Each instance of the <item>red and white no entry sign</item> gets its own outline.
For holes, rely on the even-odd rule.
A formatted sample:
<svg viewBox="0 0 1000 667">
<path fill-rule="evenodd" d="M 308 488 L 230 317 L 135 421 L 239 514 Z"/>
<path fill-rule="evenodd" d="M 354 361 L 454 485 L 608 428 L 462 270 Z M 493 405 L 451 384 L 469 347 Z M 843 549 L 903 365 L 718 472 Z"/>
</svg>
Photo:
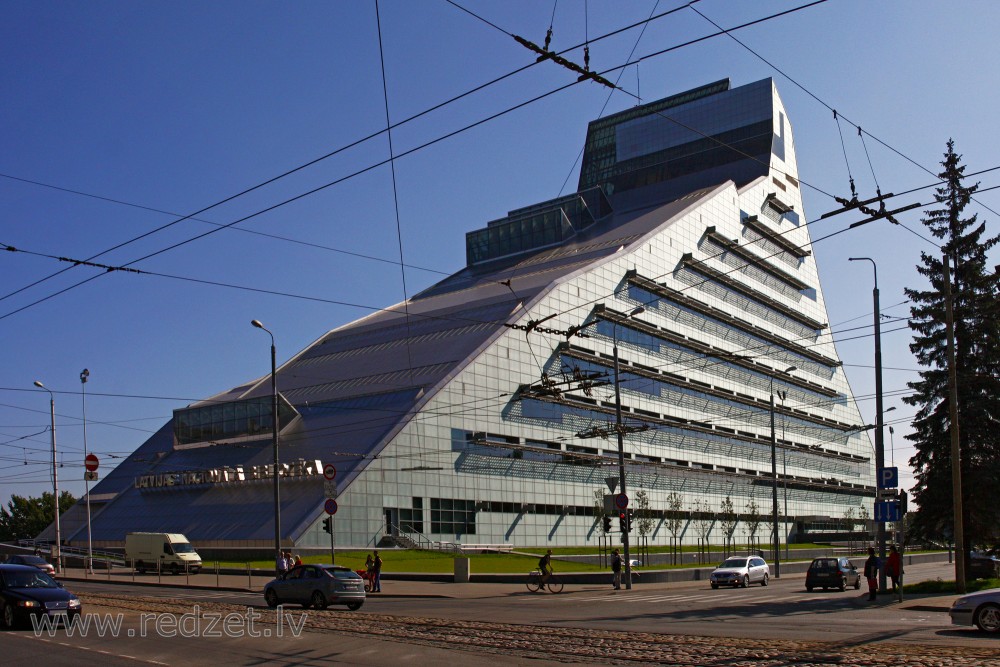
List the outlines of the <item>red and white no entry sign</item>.
<svg viewBox="0 0 1000 667">
<path fill-rule="evenodd" d="M 85 467 L 87 471 L 92 472 L 96 471 L 99 466 L 99 461 L 98 457 L 94 454 L 88 454 L 85 458 Z"/>
</svg>

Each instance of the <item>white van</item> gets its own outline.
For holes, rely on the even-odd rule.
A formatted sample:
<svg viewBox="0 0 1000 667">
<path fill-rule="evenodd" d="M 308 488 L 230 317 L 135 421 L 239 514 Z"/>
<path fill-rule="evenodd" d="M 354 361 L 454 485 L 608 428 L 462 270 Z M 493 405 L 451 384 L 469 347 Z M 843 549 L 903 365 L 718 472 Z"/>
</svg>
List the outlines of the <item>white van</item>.
<svg viewBox="0 0 1000 667">
<path fill-rule="evenodd" d="M 136 570 L 141 573 L 150 570 L 168 571 L 177 574 L 186 570 L 191 573 L 197 573 L 202 567 L 202 559 L 183 534 L 135 532 L 126 534 L 125 553 L 126 561 L 133 563 Z"/>
</svg>

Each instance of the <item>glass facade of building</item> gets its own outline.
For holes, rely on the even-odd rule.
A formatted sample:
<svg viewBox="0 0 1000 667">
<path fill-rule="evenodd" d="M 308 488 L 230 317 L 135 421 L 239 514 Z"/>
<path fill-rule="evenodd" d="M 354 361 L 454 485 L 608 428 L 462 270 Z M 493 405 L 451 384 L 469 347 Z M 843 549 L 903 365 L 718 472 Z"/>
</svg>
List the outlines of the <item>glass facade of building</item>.
<svg viewBox="0 0 1000 667">
<path fill-rule="evenodd" d="M 617 347 L 627 493 L 645 498 L 646 531 L 632 539 L 652 544 L 722 542 L 716 517 L 729 506 L 737 515 L 735 537 L 768 542 L 772 487 L 780 489 L 779 531 L 782 541 L 869 507 L 875 492 L 871 447 L 831 337 L 799 189 L 792 128 L 773 83 L 769 79 L 734 89 L 723 81 L 595 121 L 589 128 L 579 193 L 516 210 L 467 236 L 467 267 L 406 302 L 331 331 L 279 369 L 278 387 L 298 416 L 281 429 L 283 453 L 306 463 L 283 468 L 282 522 L 288 542 L 303 547 L 329 545 L 321 524 L 325 494 L 338 498 L 337 546 L 369 547 L 400 534 L 419 542 L 534 545 L 589 545 L 602 539 L 603 497 L 619 474 L 613 356 Z M 242 447 L 177 450 L 199 438 L 225 439 L 262 428 L 270 387 L 264 379 L 233 390 L 230 402 L 176 412 L 172 430 L 177 438 L 154 437 L 94 491 L 111 497 L 95 519 L 95 541 L 112 543 L 127 530 L 180 531 L 199 543 L 267 545 L 271 534 L 268 485 L 254 476 L 268 453 Z M 158 467 L 196 467 L 199 455 L 206 465 L 244 468 L 245 478 L 168 488 L 135 487 L 131 479 Z M 336 482 L 324 484 L 314 461 L 336 465 Z"/>
</svg>

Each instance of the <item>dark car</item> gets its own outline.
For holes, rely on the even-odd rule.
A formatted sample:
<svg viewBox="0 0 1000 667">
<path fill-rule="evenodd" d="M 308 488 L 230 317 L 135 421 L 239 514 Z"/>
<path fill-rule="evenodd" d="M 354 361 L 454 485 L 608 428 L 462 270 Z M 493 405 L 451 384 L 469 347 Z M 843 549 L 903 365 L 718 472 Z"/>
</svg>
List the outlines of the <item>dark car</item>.
<svg viewBox="0 0 1000 667">
<path fill-rule="evenodd" d="M 969 569 L 967 577 L 971 579 L 988 579 L 1000 577 L 1000 560 L 993 556 L 986 554 L 980 554 L 974 552 L 970 554 Z"/>
<path fill-rule="evenodd" d="M 10 555 L 5 563 L 33 566 L 49 574 L 54 576 L 56 569 L 42 557 L 37 555 Z"/>
<path fill-rule="evenodd" d="M 264 591 L 266 604 L 272 608 L 287 602 L 302 604 L 306 608 L 324 609 L 329 605 L 345 605 L 352 611 L 361 608 L 366 598 L 363 579 L 354 571 L 346 567 L 325 564 L 311 565 L 297 566 L 266 584 Z"/>
<path fill-rule="evenodd" d="M 82 608 L 80 600 L 46 573 L 35 567 L 15 564 L 0 564 L 0 619 L 5 627 L 12 628 L 34 616 L 48 616 L 62 619 L 69 622 L 80 613 Z"/>
<path fill-rule="evenodd" d="M 859 590 L 861 576 L 856 567 L 846 557 L 823 557 L 814 559 L 807 570 L 805 587 L 807 591 L 811 591 L 815 588 L 821 587 L 825 590 L 834 588 L 844 591 L 849 586 Z"/>
</svg>

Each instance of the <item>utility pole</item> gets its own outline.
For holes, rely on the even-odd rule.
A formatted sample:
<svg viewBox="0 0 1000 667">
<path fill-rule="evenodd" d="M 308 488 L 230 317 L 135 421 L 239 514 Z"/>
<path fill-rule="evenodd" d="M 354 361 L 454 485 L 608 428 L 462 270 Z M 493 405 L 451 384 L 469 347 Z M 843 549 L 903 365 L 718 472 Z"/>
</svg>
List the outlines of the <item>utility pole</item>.
<svg viewBox="0 0 1000 667">
<path fill-rule="evenodd" d="M 966 593 L 966 582 L 965 563 L 967 555 L 964 537 L 960 440 L 955 349 L 953 301 L 951 290 L 951 274 L 948 253 L 943 252 L 943 287 L 946 309 L 947 355 L 948 367 L 949 411 L 951 446 L 951 465 L 952 469 L 954 538 L 956 553 L 955 563 L 956 591 L 961 594 Z"/>
</svg>

